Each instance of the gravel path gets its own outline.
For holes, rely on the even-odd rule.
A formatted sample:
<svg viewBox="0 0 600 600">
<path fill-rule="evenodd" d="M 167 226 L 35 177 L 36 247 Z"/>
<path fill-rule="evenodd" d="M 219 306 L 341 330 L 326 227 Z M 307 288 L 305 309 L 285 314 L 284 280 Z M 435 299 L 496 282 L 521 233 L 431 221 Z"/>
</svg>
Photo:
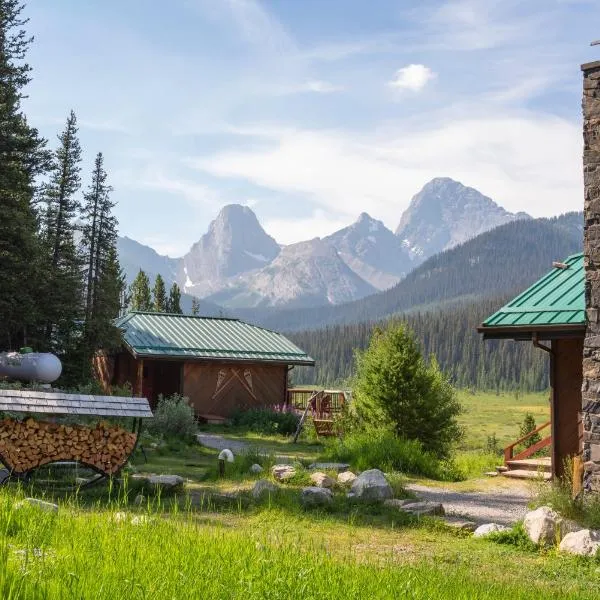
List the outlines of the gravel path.
<svg viewBox="0 0 600 600">
<path fill-rule="evenodd" d="M 238 453 L 249 448 L 249 444 L 242 441 L 227 439 L 218 434 L 202 433 L 198 433 L 196 436 L 197 441 L 204 446 L 218 450 L 228 449 L 235 453 Z"/>
<path fill-rule="evenodd" d="M 415 484 L 411 484 L 406 487 L 423 500 L 442 503 L 447 514 L 451 516 L 460 516 L 481 524 L 492 522 L 508 526 L 513 524 L 524 517 L 527 510 L 527 505 L 531 498 L 531 490 L 516 482 L 514 486 L 506 487 L 491 488 L 483 492 L 459 492 L 443 488 L 438 488 Z"/>
</svg>

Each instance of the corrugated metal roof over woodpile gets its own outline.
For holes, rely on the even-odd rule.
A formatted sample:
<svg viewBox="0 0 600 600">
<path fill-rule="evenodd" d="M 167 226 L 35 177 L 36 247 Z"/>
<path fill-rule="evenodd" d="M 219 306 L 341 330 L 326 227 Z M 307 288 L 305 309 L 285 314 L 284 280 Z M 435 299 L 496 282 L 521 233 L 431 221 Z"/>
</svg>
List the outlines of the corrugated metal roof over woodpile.
<svg viewBox="0 0 600 600">
<path fill-rule="evenodd" d="M 153 416 L 147 398 L 107 396 L 99 396 L 53 392 L 45 392 L 29 390 L 13 390 L 5 389 L 0 391 L 0 411 L 63 415 L 80 415 L 110 417 L 123 417 L 146 418 Z"/>
<path fill-rule="evenodd" d="M 123 339 L 134 355 L 142 358 L 146 357 L 190 360 L 199 359 L 271 362 L 302 365 L 314 365 L 314 360 L 284 336 L 278 333 L 245 323 L 237 319 L 200 317 L 174 314 L 139 312 L 132 312 L 118 319 L 115 324 L 123 331 Z"/>
<path fill-rule="evenodd" d="M 585 325 L 586 321 L 585 304 L 585 275 L 583 263 L 583 254 L 575 254 L 566 259 L 563 263 L 555 263 L 554 269 L 483 322 L 480 331 L 490 328 L 527 327 L 532 328 L 565 325 L 570 326 Z"/>
</svg>

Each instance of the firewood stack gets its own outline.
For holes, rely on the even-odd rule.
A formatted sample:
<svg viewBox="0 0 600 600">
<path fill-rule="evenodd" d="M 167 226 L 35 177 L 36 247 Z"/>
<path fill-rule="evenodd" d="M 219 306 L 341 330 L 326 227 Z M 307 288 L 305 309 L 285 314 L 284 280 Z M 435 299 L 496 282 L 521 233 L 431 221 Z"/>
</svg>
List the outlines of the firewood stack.
<svg viewBox="0 0 600 600">
<path fill-rule="evenodd" d="M 21 421 L 6 418 L 0 421 L 0 461 L 16 474 L 22 474 L 37 467 L 56 461 L 77 461 L 97 469 L 107 474 L 114 474 L 122 467 L 134 448 L 137 435 L 120 427 L 101 422 L 93 428 L 75 425 L 66 425 L 37 421 L 31 418 Z"/>
</svg>

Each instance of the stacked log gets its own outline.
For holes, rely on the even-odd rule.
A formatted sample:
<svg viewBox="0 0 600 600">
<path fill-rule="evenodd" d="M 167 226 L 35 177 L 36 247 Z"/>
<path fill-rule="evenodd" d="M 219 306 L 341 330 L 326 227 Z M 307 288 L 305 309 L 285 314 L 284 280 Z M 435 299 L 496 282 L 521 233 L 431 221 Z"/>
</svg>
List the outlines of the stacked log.
<svg viewBox="0 0 600 600">
<path fill-rule="evenodd" d="M 118 426 L 100 422 L 93 428 L 76 425 L 65 425 L 39 421 L 29 418 L 23 421 L 6 418 L 0 421 L 0 461 L 15 474 L 22 474 L 37 467 L 56 461 L 76 461 L 94 468 L 107 474 L 114 474 L 122 467 L 134 448 L 137 435 Z"/>
</svg>

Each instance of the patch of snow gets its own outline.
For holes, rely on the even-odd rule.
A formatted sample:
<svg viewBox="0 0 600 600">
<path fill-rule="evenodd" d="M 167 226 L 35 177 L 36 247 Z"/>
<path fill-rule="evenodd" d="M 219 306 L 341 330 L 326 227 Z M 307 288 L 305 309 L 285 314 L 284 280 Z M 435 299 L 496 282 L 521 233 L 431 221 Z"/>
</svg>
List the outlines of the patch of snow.
<svg viewBox="0 0 600 600">
<path fill-rule="evenodd" d="M 370 223 L 369 230 L 370 232 L 374 232 L 379 231 L 379 224 L 377 221 L 373 221 Z"/>
<path fill-rule="evenodd" d="M 186 280 L 184 284 L 184 290 L 185 290 L 194 286 L 194 284 L 189 277 L 187 267 L 184 266 L 184 273 L 186 277 Z"/>
<path fill-rule="evenodd" d="M 259 254 L 255 254 L 245 250 L 245 254 L 256 260 L 263 262 L 269 262 L 269 259 L 263 255 Z"/>
</svg>

